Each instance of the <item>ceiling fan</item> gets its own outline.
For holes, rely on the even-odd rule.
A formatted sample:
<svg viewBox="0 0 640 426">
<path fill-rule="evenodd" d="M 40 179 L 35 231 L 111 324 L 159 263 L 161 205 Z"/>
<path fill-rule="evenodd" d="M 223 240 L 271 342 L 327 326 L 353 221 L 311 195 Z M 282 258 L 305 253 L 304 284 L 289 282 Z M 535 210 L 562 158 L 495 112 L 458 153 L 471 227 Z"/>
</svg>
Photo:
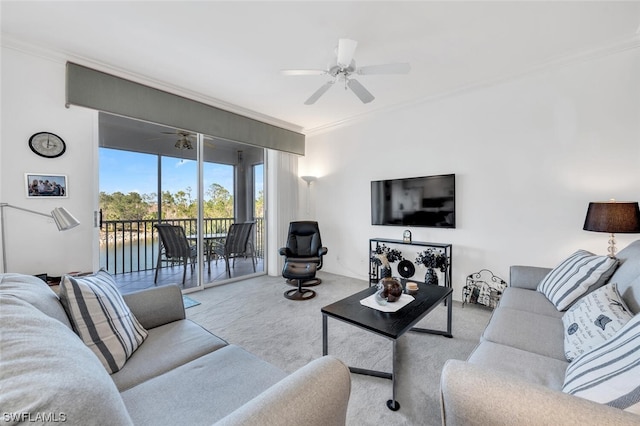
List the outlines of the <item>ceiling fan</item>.
<svg viewBox="0 0 640 426">
<path fill-rule="evenodd" d="M 362 75 L 385 74 L 407 74 L 410 69 L 410 63 L 391 63 L 387 64 L 357 67 L 353 58 L 357 45 L 357 41 L 349 39 L 339 39 L 337 50 L 337 63 L 327 70 L 317 69 L 293 69 L 280 71 L 284 75 L 296 76 L 303 75 L 330 75 L 333 79 L 323 85 L 304 102 L 305 105 L 312 105 L 328 90 L 339 80 L 344 82 L 345 86 L 345 91 L 348 87 L 363 103 L 368 103 L 376 99 L 360 82 L 353 77 L 354 74 Z"/>
<path fill-rule="evenodd" d="M 187 149 L 188 150 L 193 149 L 193 146 L 189 137 L 194 135 L 192 133 L 184 131 L 179 131 L 177 130 L 173 132 L 160 132 L 166 134 L 176 135 L 180 136 L 174 145 L 176 149 L 183 150 Z"/>
</svg>

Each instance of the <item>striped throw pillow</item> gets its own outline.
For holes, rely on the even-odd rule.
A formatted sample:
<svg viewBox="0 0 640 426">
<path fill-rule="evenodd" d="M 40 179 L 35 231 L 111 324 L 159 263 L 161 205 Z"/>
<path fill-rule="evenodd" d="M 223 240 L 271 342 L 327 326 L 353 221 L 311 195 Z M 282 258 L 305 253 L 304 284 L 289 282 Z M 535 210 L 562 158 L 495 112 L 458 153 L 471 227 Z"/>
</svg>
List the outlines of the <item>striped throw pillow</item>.
<svg viewBox="0 0 640 426">
<path fill-rule="evenodd" d="M 593 350 L 577 357 L 567 368 L 563 388 L 563 392 L 596 402 L 604 404 L 640 415 L 640 314 L 631 319 L 617 334 Z"/>
<path fill-rule="evenodd" d="M 60 286 L 60 298 L 69 318 L 74 330 L 84 342 L 95 354 L 109 373 L 113 374 L 121 369 L 127 360 L 145 339 L 148 333 L 140 324 L 132 313 L 120 294 L 111 275 L 106 270 L 102 269 L 93 275 L 80 277 L 63 276 Z"/>
<path fill-rule="evenodd" d="M 583 295 L 605 284 L 614 272 L 618 264 L 617 259 L 606 256 L 598 256 L 584 250 L 578 250 L 547 274 L 538 286 L 537 290 L 545 295 L 555 306 L 560 311 L 566 310 L 574 302 Z"/>
</svg>

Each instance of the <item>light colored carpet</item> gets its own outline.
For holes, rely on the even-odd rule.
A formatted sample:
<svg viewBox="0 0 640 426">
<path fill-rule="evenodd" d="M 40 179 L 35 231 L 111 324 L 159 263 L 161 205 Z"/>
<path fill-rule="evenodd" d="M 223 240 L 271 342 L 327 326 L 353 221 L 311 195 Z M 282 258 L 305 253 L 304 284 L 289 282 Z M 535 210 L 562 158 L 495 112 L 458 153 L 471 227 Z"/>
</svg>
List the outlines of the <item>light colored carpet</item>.
<svg viewBox="0 0 640 426">
<path fill-rule="evenodd" d="M 305 301 L 294 301 L 284 298 L 283 292 L 292 288 L 282 278 L 265 276 L 215 287 L 188 295 L 202 304 L 187 310 L 187 317 L 203 326 L 218 336 L 245 349 L 288 372 L 292 372 L 314 359 L 322 356 L 322 321 L 321 308 L 367 287 L 366 281 L 319 272 L 323 284 L 312 288 L 318 293 L 315 298 Z M 477 344 L 480 336 L 490 317 L 491 311 L 480 305 L 463 305 L 454 301 L 452 330 L 454 338 L 410 332 L 402 336 L 397 343 L 399 365 L 397 398 L 401 406 L 400 411 L 392 412 L 386 406 L 386 402 L 391 396 L 391 380 L 352 374 L 352 388 L 347 417 L 347 425 L 441 425 L 439 382 L 441 369 L 447 359 L 466 359 Z M 342 322 L 328 318 L 329 353 L 343 360 L 347 365 L 391 372 L 391 341 Z M 440 305 L 417 325 L 424 328 L 441 329 L 446 328 L 446 307 Z"/>
</svg>

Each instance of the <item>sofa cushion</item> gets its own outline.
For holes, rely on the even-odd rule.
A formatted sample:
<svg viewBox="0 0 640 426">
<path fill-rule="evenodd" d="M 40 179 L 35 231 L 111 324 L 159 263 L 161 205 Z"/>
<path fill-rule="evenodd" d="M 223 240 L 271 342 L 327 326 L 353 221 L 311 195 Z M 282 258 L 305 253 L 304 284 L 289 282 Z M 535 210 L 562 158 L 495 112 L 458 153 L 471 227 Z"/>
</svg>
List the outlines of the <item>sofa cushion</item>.
<svg viewBox="0 0 640 426">
<path fill-rule="evenodd" d="M 507 287 L 500 299 L 499 306 L 533 313 L 558 318 L 562 318 L 563 312 L 557 310 L 553 304 L 541 293 L 535 290 L 512 287 Z"/>
<path fill-rule="evenodd" d="M 111 376 L 116 385 L 121 392 L 152 378 L 162 374 L 227 345 L 225 341 L 212 334 L 197 324 L 189 320 L 180 320 L 148 330 L 148 335 L 144 342 L 133 354 L 122 368 Z"/>
<path fill-rule="evenodd" d="M 618 264 L 617 259 L 606 256 L 598 256 L 584 250 L 578 250 L 562 262 L 551 271 L 547 275 L 538 286 L 538 290 L 546 296 L 556 307 L 560 311 L 567 309 L 573 302 L 583 295 L 605 284 L 613 273 Z"/>
<path fill-rule="evenodd" d="M 591 351 L 583 354 L 576 358 L 567 369 L 563 388 L 563 392 L 604 404 L 640 415 L 640 349 L 640 316 L 636 315 L 633 319 L 626 324 L 616 335 Z"/>
<path fill-rule="evenodd" d="M 147 336 L 147 331 L 141 326 L 124 301 L 118 290 L 112 277 L 106 270 L 102 269 L 95 274 L 77 278 L 69 276 L 64 276 L 60 285 L 60 295 L 62 303 L 71 321 L 74 330 L 84 342 L 97 356 L 109 373 L 113 373 L 119 370 Z"/>
<path fill-rule="evenodd" d="M 51 318 L 28 303 L 13 296 L 1 295 L 0 300 L 0 354 L 0 407 L 6 422 L 12 424 L 19 418 L 25 423 L 42 424 L 53 424 L 94 425 L 101 424 L 128 425 L 133 424 L 123 402 L 112 380 L 96 357 L 69 327 Z"/>
<path fill-rule="evenodd" d="M 610 281 L 617 283 L 619 292 L 631 312 L 635 314 L 640 313 L 640 240 L 636 240 L 620 251 L 617 255 L 620 265 L 616 270 Z"/>
<path fill-rule="evenodd" d="M 71 325 L 64 309 L 60 302 L 59 298 L 44 281 L 37 277 L 23 274 L 8 273 L 0 275 L 0 295 L 12 295 L 31 304 L 39 310 L 64 324 L 71 329 Z"/>
<path fill-rule="evenodd" d="M 136 425 L 180 424 L 189 425 L 210 425 L 243 405 L 285 377 L 286 373 L 235 345 L 229 345 L 214 352 L 196 359 L 167 373 L 149 380 L 121 393 L 122 397 Z"/>
<path fill-rule="evenodd" d="M 503 345 L 488 341 L 482 341 L 476 348 L 470 356 L 467 361 L 493 370 L 508 373 L 522 378 L 530 382 L 539 384 L 555 390 L 561 390 L 563 385 L 564 377 L 568 362 L 561 360 L 544 356 L 509 346 Z"/>
<path fill-rule="evenodd" d="M 482 338 L 486 340 L 564 361 L 563 328 L 561 319 L 503 307 L 499 307 L 494 312 L 491 319 L 484 332 Z"/>
<path fill-rule="evenodd" d="M 562 317 L 564 328 L 564 340 L 565 356 L 569 362 L 583 353 L 591 350 L 611 337 L 627 323 L 633 316 L 625 305 L 617 291 L 616 283 L 610 283 L 581 298 Z"/>
</svg>

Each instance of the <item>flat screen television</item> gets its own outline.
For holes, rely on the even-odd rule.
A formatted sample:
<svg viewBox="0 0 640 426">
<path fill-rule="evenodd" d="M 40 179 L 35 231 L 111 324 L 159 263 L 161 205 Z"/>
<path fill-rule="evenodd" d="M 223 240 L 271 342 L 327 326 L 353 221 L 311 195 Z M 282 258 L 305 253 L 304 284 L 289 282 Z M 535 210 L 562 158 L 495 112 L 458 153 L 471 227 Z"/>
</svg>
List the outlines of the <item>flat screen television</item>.
<svg viewBox="0 0 640 426">
<path fill-rule="evenodd" d="M 429 176 L 375 181 L 371 181 L 371 215 L 372 225 L 388 225 L 422 227 L 456 228 L 455 213 L 455 174 Z"/>
</svg>

